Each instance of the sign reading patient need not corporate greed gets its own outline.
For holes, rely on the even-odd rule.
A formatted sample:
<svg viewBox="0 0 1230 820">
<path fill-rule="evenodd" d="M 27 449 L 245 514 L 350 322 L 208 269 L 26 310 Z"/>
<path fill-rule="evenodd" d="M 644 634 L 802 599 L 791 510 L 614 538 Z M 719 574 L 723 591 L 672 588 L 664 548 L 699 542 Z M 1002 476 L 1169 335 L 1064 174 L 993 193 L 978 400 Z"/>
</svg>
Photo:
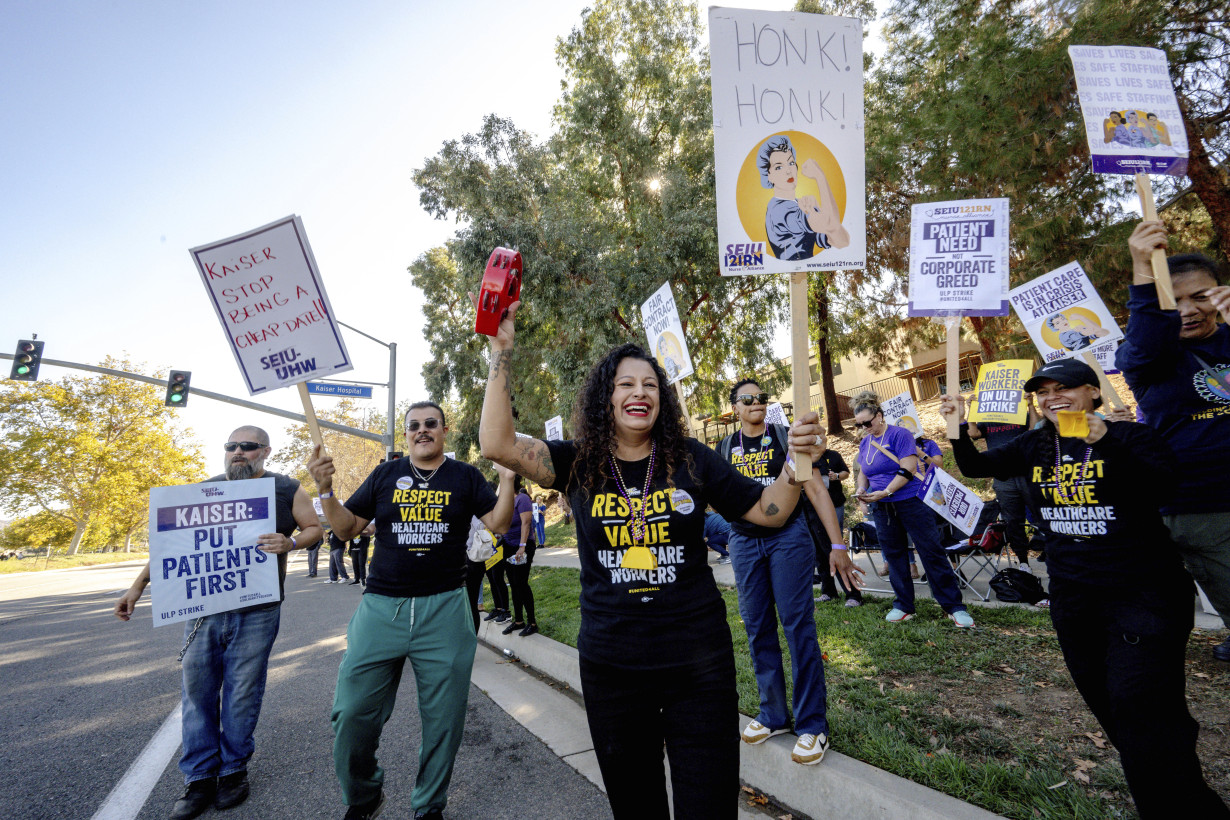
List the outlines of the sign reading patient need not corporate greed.
<svg viewBox="0 0 1230 820">
<path fill-rule="evenodd" d="M 641 307 L 642 317 L 645 327 L 650 350 L 666 373 L 670 384 L 693 374 L 694 370 L 684 335 L 674 297 L 668 280 Z"/>
<path fill-rule="evenodd" d="M 977 379 L 975 399 L 970 407 L 969 420 L 976 423 L 1026 424 L 1028 419 L 1028 406 L 1025 400 L 1024 384 L 1032 375 L 1034 364 L 1033 360 L 1004 360 L 981 365 Z"/>
<path fill-rule="evenodd" d="M 722 275 L 737 275 L 865 268 L 866 244 L 862 23 L 859 19 L 811 14 L 710 7 L 709 19 L 719 256 Z"/>
<path fill-rule="evenodd" d="M 276 556 L 257 549 L 258 536 L 277 531 L 273 478 L 248 479 L 151 488 L 149 532 L 151 591 L 154 627 L 278 600 L 280 595 Z"/>
<path fill-rule="evenodd" d="M 1075 261 L 1015 288 L 1009 294 L 1010 302 L 1035 344 L 1044 362 L 1080 356 L 1085 352 L 1093 352 L 1101 362 L 1105 358 L 1098 349 L 1107 347 L 1113 356 L 1114 344 L 1123 338 L 1123 333 L 1089 280 L 1079 263 Z"/>
<path fill-rule="evenodd" d="M 883 414 L 887 423 L 904 428 L 914 437 L 921 435 L 922 429 L 921 421 L 912 397 L 907 391 L 884 401 L 881 406 Z"/>
<path fill-rule="evenodd" d="M 1098 173 L 1185 175 L 1188 163 L 1189 147 L 1181 114 L 1171 81 L 1165 51 L 1143 47 L 1074 45 L 1067 48 L 1073 65 L 1081 109 L 1094 171 Z"/>
<path fill-rule="evenodd" d="M 1009 200 L 1004 198 L 923 203 L 912 205 L 908 315 L 914 316 L 972 315 L 989 316 L 1008 314 L 1009 267 L 1008 254 Z"/>
<path fill-rule="evenodd" d="M 300 218 L 293 215 L 248 232 L 190 250 L 248 388 L 252 395 L 353 369 Z"/>
<path fill-rule="evenodd" d="M 925 479 L 920 497 L 924 503 L 967 535 L 972 535 L 983 510 L 984 502 L 968 488 L 940 468 L 933 468 Z"/>
</svg>

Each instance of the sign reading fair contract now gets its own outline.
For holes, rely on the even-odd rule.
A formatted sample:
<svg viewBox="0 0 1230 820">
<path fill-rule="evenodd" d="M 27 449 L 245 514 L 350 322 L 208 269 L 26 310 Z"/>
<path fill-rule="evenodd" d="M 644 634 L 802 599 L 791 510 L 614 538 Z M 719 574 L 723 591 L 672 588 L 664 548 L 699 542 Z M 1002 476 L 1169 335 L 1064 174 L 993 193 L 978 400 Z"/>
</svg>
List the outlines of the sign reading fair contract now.
<svg viewBox="0 0 1230 820">
<path fill-rule="evenodd" d="M 252 395 L 353 369 L 300 218 L 291 216 L 252 231 L 190 250 L 249 390 Z"/>
<path fill-rule="evenodd" d="M 275 479 L 267 478 L 203 483 L 151 489 L 149 531 L 151 591 L 154 627 L 226 611 L 278 601 L 280 596 L 276 556 L 256 548 L 259 535 L 276 532 Z"/>
</svg>

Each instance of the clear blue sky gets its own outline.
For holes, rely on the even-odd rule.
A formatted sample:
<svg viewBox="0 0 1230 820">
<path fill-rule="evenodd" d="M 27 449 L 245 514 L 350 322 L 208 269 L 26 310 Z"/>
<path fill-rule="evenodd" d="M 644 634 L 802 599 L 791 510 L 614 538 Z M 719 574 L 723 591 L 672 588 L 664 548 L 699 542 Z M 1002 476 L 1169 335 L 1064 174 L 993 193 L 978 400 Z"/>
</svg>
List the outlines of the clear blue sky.
<svg viewBox="0 0 1230 820">
<path fill-rule="evenodd" d="M 236 365 L 187 250 L 296 213 L 302 217 L 338 319 L 399 346 L 398 399 L 422 396 L 421 366 L 429 354 L 421 335 L 420 293 L 411 286 L 406 265 L 453 233 L 454 224 L 431 220 L 420 208 L 410 174 L 446 140 L 476 130 L 487 113 L 498 113 L 543 137 L 561 85 L 553 47 L 580 19 L 582 0 L 423 2 L 69 2 L 64 0 L 7 0 L 0 35 L 0 261 L 6 296 L 0 303 L 0 349 L 35 331 L 46 341 L 47 358 L 96 363 L 109 353 L 160 368 L 191 369 L 194 386 L 246 398 Z M 232 428 L 253 419 L 252 412 L 197 398 L 181 413 L 205 448 L 210 467 L 220 463 L 219 445 Z M 349 333 L 355 380 L 385 381 L 386 349 Z M 300 407 L 292 389 L 256 400 L 294 410 Z M 277 442 L 285 423 L 261 417 Z M 755 1 L 753 7 L 786 8 L 793 4 Z M 68 371 L 47 367 L 43 378 L 59 378 Z M 373 406 L 386 406 L 385 392 L 377 388 Z M 336 400 L 318 396 L 318 408 Z"/>
</svg>

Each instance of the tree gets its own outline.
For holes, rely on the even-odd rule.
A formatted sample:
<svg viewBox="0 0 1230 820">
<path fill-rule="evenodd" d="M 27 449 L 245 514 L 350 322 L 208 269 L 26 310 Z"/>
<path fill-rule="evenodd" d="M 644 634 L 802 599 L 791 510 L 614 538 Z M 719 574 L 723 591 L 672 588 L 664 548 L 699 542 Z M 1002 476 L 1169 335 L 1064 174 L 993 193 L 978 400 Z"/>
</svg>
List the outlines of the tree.
<svg viewBox="0 0 1230 820">
<path fill-rule="evenodd" d="M 473 333 L 473 311 L 464 292 L 477 289 L 489 251 L 501 244 L 518 247 L 527 263 L 514 378 L 520 429 L 537 431 L 548 416 L 567 413 L 590 365 L 613 346 L 627 341 L 646 343 L 638 306 L 665 281 L 671 281 L 698 374 L 690 382 L 692 406 L 717 409 L 731 370 L 762 373 L 771 363 L 772 330 L 789 309 L 779 277 L 720 277 L 716 247 L 713 161 L 709 88 L 696 7 L 681 0 L 623 2 L 600 0 L 557 47 L 557 58 L 565 72 L 564 91 L 554 113 L 558 133 L 539 144 L 508 120 L 488 116 L 480 132 L 450 141 L 415 174 L 424 208 L 439 218 L 454 218 L 463 224 L 451 242 L 422 256 L 409 268 L 414 282 L 424 291 L 433 361 L 423 371 L 432 396 L 456 393 L 461 407 L 457 425 L 460 441 L 473 442 L 487 372 L 485 339 Z"/>
<path fill-rule="evenodd" d="M 0 509 L 17 514 L 36 509 L 73 527 L 68 554 L 76 554 L 90 525 L 104 527 L 122 524 L 129 536 L 139 528 L 151 487 L 204 479 L 204 466 L 197 448 L 187 446 L 170 410 L 164 406 L 159 388 L 119 377 L 71 375 L 58 381 L 4 382 L 0 387 L 0 431 L 5 445 L 0 450 Z M 102 366 L 132 372 L 141 372 L 131 362 L 107 358 Z"/>
<path fill-rule="evenodd" d="M 385 447 L 379 442 L 323 428 L 321 432 L 326 449 L 333 459 L 337 471 L 333 479 L 334 493 L 343 501 L 351 496 L 371 472 L 385 457 Z M 315 483 L 307 470 L 314 446 L 306 424 L 296 424 L 287 428 L 289 439 L 284 446 L 277 448 L 275 462 L 279 470 L 299 480 L 311 494 L 315 495 Z M 385 433 L 386 418 L 382 413 L 362 410 L 353 399 L 344 398 L 333 407 L 316 410 L 318 419 L 332 422 L 378 434 Z"/>
</svg>

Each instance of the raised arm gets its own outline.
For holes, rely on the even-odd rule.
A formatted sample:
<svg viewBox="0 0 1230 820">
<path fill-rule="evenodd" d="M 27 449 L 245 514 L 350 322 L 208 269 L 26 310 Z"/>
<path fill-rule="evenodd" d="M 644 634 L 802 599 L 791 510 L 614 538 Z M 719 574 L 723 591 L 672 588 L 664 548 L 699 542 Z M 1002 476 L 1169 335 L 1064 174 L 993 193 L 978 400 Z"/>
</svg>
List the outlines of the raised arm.
<svg viewBox="0 0 1230 820">
<path fill-rule="evenodd" d="M 555 470 L 548 448 L 543 441 L 528 437 L 518 437 L 515 432 L 512 411 L 512 361 L 514 345 L 515 315 L 520 305 L 519 301 L 512 304 L 502 319 L 496 336 L 492 338 L 490 348 L 490 369 L 480 421 L 479 436 L 480 449 L 483 456 L 542 486 L 552 486 L 555 481 Z M 471 300 L 476 303 L 476 297 L 470 293 Z"/>
<path fill-rule="evenodd" d="M 780 527 L 785 523 L 797 505 L 801 492 L 801 482 L 796 481 L 792 469 L 788 463 L 773 483 L 765 487 L 758 502 L 741 516 L 748 522 L 766 527 Z M 814 462 L 822 456 L 825 448 L 816 412 L 812 412 L 799 417 L 789 431 L 788 440 L 788 451 L 792 458 L 795 452 L 809 452 Z"/>
<path fill-rule="evenodd" d="M 496 462 L 495 470 L 500 480 L 500 486 L 495 507 L 480 519 L 487 528 L 497 535 L 505 533 L 511 524 L 516 494 L 514 487 L 514 471 Z"/>
<path fill-rule="evenodd" d="M 369 520 L 358 517 L 343 505 L 332 492 L 332 480 L 336 469 L 332 457 L 322 451 L 322 447 L 318 445 L 313 449 L 313 458 L 308 465 L 308 469 L 317 485 L 322 504 L 322 511 L 332 530 L 333 534 L 343 541 L 353 538 L 366 528 Z"/>
</svg>

